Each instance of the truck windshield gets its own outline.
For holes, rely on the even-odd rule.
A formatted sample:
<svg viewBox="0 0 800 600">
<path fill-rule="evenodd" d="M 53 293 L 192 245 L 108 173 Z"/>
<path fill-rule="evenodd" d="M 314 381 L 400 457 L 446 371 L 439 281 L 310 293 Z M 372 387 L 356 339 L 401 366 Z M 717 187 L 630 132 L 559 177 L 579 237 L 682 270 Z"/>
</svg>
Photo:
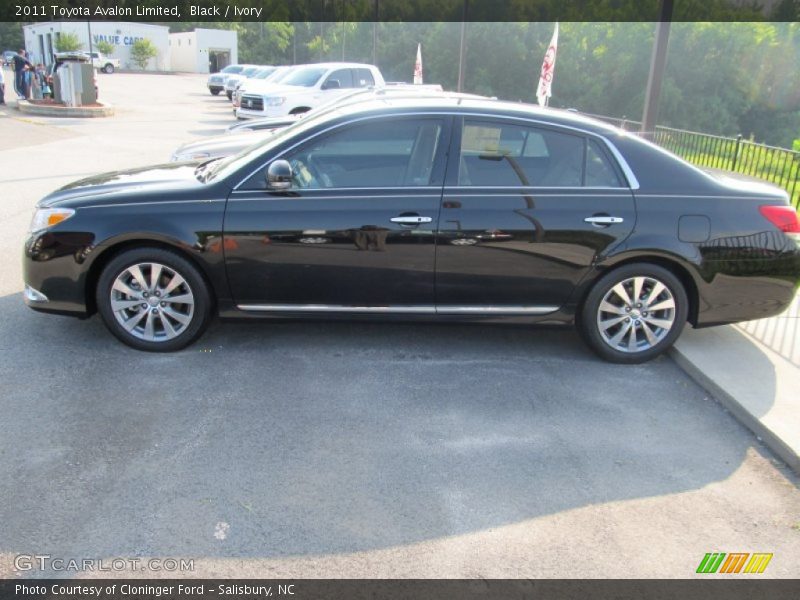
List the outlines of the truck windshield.
<svg viewBox="0 0 800 600">
<path fill-rule="evenodd" d="M 281 81 L 282 84 L 305 87 L 313 87 L 327 70 L 326 68 L 310 67 L 309 68 L 299 69 L 293 72 Z"/>
</svg>

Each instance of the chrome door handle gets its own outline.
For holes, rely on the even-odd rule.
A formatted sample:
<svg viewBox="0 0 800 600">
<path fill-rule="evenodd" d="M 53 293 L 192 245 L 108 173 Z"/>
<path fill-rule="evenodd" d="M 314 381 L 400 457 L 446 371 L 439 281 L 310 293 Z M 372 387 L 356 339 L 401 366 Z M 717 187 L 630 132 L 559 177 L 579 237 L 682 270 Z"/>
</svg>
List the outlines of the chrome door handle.
<svg viewBox="0 0 800 600">
<path fill-rule="evenodd" d="M 432 217 L 418 216 L 398 216 L 390 219 L 393 223 L 408 224 L 406 225 L 414 224 L 429 223 L 432 221 Z"/>
<path fill-rule="evenodd" d="M 624 219 L 620 217 L 608 216 L 592 216 L 584 219 L 585 222 L 590 223 L 596 225 L 605 225 L 616 224 L 624 222 Z"/>
</svg>

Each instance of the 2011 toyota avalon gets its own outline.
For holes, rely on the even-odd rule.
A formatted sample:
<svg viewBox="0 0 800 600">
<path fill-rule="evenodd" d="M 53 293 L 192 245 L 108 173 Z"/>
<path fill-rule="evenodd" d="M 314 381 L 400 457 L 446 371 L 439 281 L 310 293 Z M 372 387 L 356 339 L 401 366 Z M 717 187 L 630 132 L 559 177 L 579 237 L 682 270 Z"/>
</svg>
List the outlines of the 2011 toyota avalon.
<svg viewBox="0 0 800 600">
<path fill-rule="evenodd" d="M 70 184 L 44 198 L 38 205 L 24 251 L 25 303 L 37 310 L 82 316 L 98 312 L 113 335 L 135 348 L 157 351 L 178 350 L 200 337 L 212 317 L 292 317 L 446 319 L 532 323 L 576 323 L 590 347 L 607 360 L 636 364 L 660 354 L 676 340 L 686 321 L 700 327 L 775 315 L 790 304 L 800 280 L 799 222 L 786 194 L 774 187 L 718 181 L 641 138 L 572 113 L 502 102 L 441 96 L 416 99 L 386 97 L 311 115 L 236 156 L 203 163 L 173 163 L 97 176 Z"/>
</svg>

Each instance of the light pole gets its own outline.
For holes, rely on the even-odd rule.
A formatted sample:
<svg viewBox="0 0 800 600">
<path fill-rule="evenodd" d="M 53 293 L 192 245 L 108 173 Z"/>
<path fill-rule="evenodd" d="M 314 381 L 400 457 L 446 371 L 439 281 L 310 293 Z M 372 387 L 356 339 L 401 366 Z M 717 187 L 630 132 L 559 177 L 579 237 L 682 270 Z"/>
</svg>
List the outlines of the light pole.
<svg viewBox="0 0 800 600">
<path fill-rule="evenodd" d="M 645 101 L 642 119 L 641 132 L 647 134 L 654 132 L 657 119 L 658 105 L 666 62 L 670 28 L 673 12 L 674 0 L 660 0 L 659 21 L 656 27 L 656 33 L 646 91 Z"/>
<path fill-rule="evenodd" d="M 459 52 L 459 63 L 457 89 L 457 92 L 462 92 L 464 83 L 465 56 L 466 50 L 466 23 L 468 11 L 468 0 L 463 0 L 463 8 L 461 24 L 460 49 Z"/>
</svg>

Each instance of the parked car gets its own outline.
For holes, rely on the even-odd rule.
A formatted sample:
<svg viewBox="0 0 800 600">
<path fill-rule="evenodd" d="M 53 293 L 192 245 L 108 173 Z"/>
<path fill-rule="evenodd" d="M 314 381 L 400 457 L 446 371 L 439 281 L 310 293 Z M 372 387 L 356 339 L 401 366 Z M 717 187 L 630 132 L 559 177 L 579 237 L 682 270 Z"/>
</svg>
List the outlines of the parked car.
<svg viewBox="0 0 800 600">
<path fill-rule="evenodd" d="M 94 68 L 98 69 L 107 74 L 111 74 L 115 72 L 115 70 L 120 68 L 120 59 L 109 57 L 99 52 L 94 52 L 88 53 L 84 53 L 91 57 Z"/>
<path fill-rule="evenodd" d="M 236 111 L 237 118 L 249 118 L 290 115 L 305 112 L 355 88 L 384 87 L 384 80 L 378 68 L 372 65 L 353 63 L 320 63 L 298 68 L 268 91 L 256 92 L 246 91 L 242 93 L 239 107 Z"/>
<path fill-rule="evenodd" d="M 212 95 L 217 95 L 224 90 L 224 86 L 228 76 L 241 73 L 244 69 L 256 65 L 240 65 L 228 65 L 219 72 L 210 74 L 207 80 L 207 87 Z"/>
<path fill-rule="evenodd" d="M 112 334 L 136 349 L 155 351 L 177 350 L 198 339 L 215 313 L 225 318 L 287 317 L 368 318 L 562 324 L 576 323 L 588 345 L 606 360 L 633 364 L 658 356 L 675 341 L 687 320 L 697 328 L 776 315 L 791 304 L 800 281 L 800 221 L 785 192 L 772 186 L 719 181 L 642 138 L 570 112 L 495 101 L 431 96 L 422 98 L 382 98 L 312 114 L 236 156 L 199 163 L 171 163 L 95 176 L 66 185 L 39 201 L 24 248 L 24 301 L 35 310 L 87 317 L 97 311 Z"/>
<path fill-rule="evenodd" d="M 220 158 L 235 154 L 257 143 L 261 142 L 277 128 L 273 128 L 273 130 L 243 131 L 235 135 L 225 135 L 213 136 L 181 145 L 173 153 L 170 159 L 171 162 L 204 160 Z"/>
<path fill-rule="evenodd" d="M 271 117 L 247 120 L 235 123 L 226 129 L 226 134 L 234 134 L 249 131 L 272 131 L 276 129 L 281 129 L 292 124 L 300 118 L 310 113 L 299 113 L 301 114 L 290 115 L 283 117 Z"/>
<path fill-rule="evenodd" d="M 276 67 L 268 66 L 270 67 L 260 66 L 252 66 L 242 70 L 239 74 L 231 74 L 227 76 L 224 86 L 224 89 L 229 100 L 231 100 L 233 92 L 241 82 L 252 77 L 260 71 L 266 68 L 271 72 Z"/>
<path fill-rule="evenodd" d="M 13 58 L 17 53 L 13 51 L 9 50 L 5 50 L 7 51 L 3 51 L 3 65 L 6 66 L 11 66 L 13 62 Z"/>
<path fill-rule="evenodd" d="M 241 82 L 239 84 L 233 92 L 232 101 L 234 117 L 236 114 L 236 110 L 240 105 L 240 101 L 241 95 L 247 91 L 254 92 L 262 92 L 269 91 L 274 85 L 279 83 L 298 67 L 292 66 L 280 66 L 275 68 L 272 72 L 265 75 L 262 73 L 258 73 L 252 77 Z"/>
</svg>

